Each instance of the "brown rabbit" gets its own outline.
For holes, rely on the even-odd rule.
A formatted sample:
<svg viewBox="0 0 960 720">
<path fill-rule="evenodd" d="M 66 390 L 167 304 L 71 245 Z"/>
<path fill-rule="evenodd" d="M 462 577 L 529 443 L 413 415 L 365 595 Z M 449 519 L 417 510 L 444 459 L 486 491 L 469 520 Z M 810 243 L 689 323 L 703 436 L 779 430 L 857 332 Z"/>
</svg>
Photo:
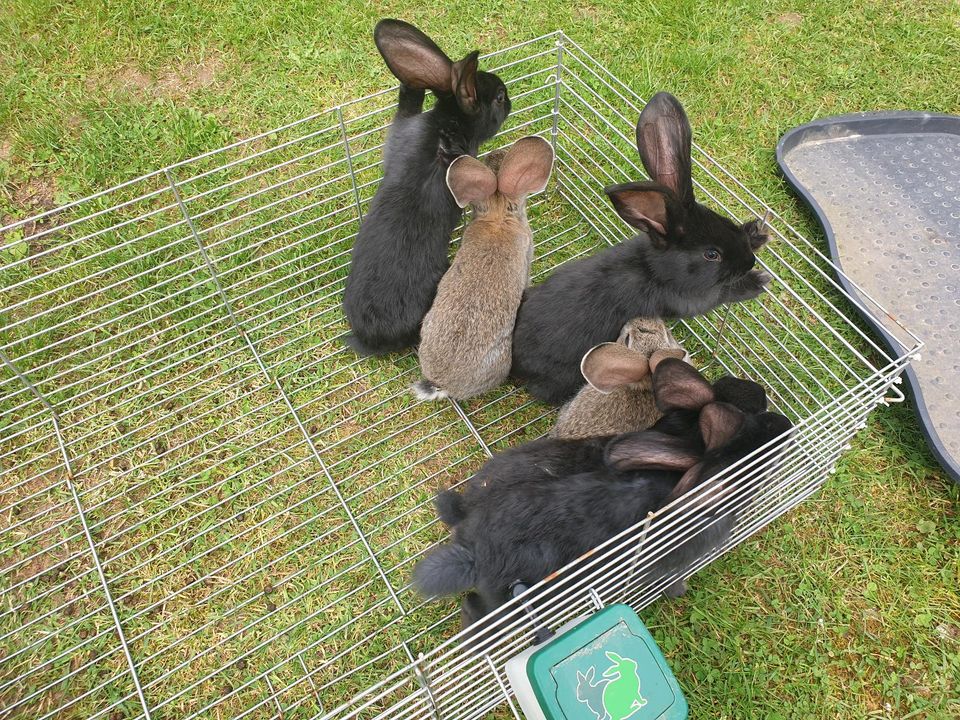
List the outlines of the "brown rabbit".
<svg viewBox="0 0 960 720">
<path fill-rule="evenodd" d="M 581 389 L 576 396 L 562 407 L 551 436 L 563 439 L 577 439 L 645 430 L 658 420 L 662 414 L 655 405 L 651 382 L 652 367 L 651 354 L 658 352 L 659 358 L 668 357 L 684 358 L 685 353 L 662 320 L 637 317 L 626 323 L 616 341 L 597 345 L 586 353 L 581 362 L 581 371 L 588 384 Z"/>
<path fill-rule="evenodd" d="M 420 399 L 431 400 L 447 397 L 465 399 L 493 389 L 504 382 L 509 374 L 512 357 L 512 334 L 518 308 L 528 282 L 533 254 L 532 234 L 525 213 L 525 196 L 545 190 L 551 171 L 554 155 L 551 145 L 541 137 L 532 136 L 519 139 L 507 152 L 492 153 L 485 164 L 469 156 L 457 157 L 447 171 L 447 184 L 459 206 L 473 205 L 473 217 L 464 232 L 461 246 L 450 268 L 440 281 L 435 300 L 422 325 L 419 355 L 423 378 L 412 386 L 413 391 Z"/>
</svg>

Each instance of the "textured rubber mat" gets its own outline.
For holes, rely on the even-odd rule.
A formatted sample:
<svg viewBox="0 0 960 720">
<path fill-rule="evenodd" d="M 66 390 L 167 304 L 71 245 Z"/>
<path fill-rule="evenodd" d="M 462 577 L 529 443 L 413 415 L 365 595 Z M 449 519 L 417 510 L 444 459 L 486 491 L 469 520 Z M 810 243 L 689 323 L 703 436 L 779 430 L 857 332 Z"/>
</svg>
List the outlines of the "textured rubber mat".
<svg viewBox="0 0 960 720">
<path fill-rule="evenodd" d="M 777 146 L 777 158 L 784 175 L 817 215 L 827 234 L 831 253 L 843 272 L 889 312 L 893 318 L 869 312 L 870 302 L 859 308 L 890 345 L 907 339 L 893 317 L 925 341 L 923 354 L 907 371 L 914 402 L 932 450 L 954 479 L 960 483 L 960 117 L 908 112 L 847 115 L 819 120 L 787 132 Z M 842 275 L 839 279 L 854 296 L 858 291 Z"/>
</svg>

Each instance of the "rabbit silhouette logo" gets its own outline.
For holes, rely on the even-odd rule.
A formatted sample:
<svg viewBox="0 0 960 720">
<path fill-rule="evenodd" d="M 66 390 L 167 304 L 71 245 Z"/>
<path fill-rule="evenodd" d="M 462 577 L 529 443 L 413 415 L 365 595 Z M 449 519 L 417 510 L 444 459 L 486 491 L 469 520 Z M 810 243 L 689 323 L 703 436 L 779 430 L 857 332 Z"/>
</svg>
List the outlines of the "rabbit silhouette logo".
<svg viewBox="0 0 960 720">
<path fill-rule="evenodd" d="M 577 699 L 588 707 L 598 720 L 625 720 L 633 716 L 648 703 L 640 692 L 640 679 L 638 673 L 638 662 L 629 658 L 625 658 L 616 653 L 607 651 L 605 655 L 612 664 L 603 672 L 601 681 L 594 683 L 595 667 L 590 667 L 585 674 L 577 671 L 578 682 L 576 692 Z"/>
</svg>

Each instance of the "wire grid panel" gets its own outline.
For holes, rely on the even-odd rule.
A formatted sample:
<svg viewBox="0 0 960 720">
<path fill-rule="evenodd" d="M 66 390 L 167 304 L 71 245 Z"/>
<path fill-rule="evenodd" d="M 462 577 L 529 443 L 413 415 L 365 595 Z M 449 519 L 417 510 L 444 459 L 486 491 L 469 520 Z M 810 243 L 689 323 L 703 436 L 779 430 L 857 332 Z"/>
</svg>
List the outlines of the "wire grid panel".
<svg viewBox="0 0 960 720">
<path fill-rule="evenodd" d="M 652 601 L 672 578 L 656 572 L 654 560 L 704 527 L 697 515 L 673 507 L 613 540 L 530 595 L 467 645 L 456 632 L 458 611 L 453 602 L 423 602 L 408 587 L 412 566 L 444 533 L 429 502 L 438 488 L 462 483 L 492 451 L 544 433 L 554 414 L 517 389 L 504 388 L 464 404 L 418 404 L 406 389 L 417 376 L 414 355 L 358 360 L 340 342 L 347 328 L 339 306 L 353 237 L 380 178 L 382 148 L 396 96 L 390 89 L 149 175 L 2 230 L 0 309 L 0 563 L 0 717 L 164 718 L 479 717 L 508 699 L 503 662 L 528 642 L 534 622 L 556 625 L 602 603 L 626 600 L 638 608 Z M 751 377 L 766 384 L 777 408 L 799 424 L 786 450 L 749 457 L 726 478 L 725 519 L 735 527 L 725 551 L 817 489 L 869 411 L 884 399 L 918 342 L 891 358 L 844 316 L 832 266 L 808 242 L 777 218 L 773 243 L 760 257 L 776 279 L 763 298 L 678 325 L 677 335 L 702 367 Z M 515 109 L 493 147 L 536 133 L 552 141 L 558 154 L 551 187 L 529 203 L 536 243 L 535 282 L 558 264 L 630 235 L 598 192 L 606 184 L 642 177 L 631 134 L 642 100 L 560 32 L 487 56 L 508 85 Z M 739 219 L 763 212 L 762 202 L 699 150 L 694 168 L 701 199 Z M 707 504 L 717 481 L 700 489 Z"/>
</svg>

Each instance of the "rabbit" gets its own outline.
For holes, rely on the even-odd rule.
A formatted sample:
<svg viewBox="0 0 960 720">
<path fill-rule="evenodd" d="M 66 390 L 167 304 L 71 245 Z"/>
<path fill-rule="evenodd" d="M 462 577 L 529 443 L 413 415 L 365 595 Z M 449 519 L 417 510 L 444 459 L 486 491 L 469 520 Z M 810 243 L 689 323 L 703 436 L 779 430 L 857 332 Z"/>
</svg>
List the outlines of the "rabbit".
<svg viewBox="0 0 960 720">
<path fill-rule="evenodd" d="M 590 666 L 584 674 L 576 670 L 577 685 L 575 691 L 577 700 L 586 705 L 591 712 L 598 718 L 604 718 L 608 715 L 604 706 L 603 695 L 604 688 L 608 683 L 602 680 L 595 682 L 596 667 Z"/>
<path fill-rule="evenodd" d="M 650 429 L 680 439 L 691 452 L 705 451 L 699 429 L 700 412 L 711 403 L 723 403 L 732 405 L 745 414 L 754 415 L 766 411 L 768 404 L 764 388 L 753 381 L 724 376 L 711 384 L 697 371 L 686 363 L 671 360 L 658 364 L 653 389 L 657 408 L 663 415 Z M 698 517 L 696 523 L 704 529 L 699 532 L 652 567 L 648 576 L 658 577 L 686 567 L 723 545 L 731 534 L 736 516 L 732 513 L 720 516 Z M 663 593 L 667 598 L 678 598 L 685 594 L 687 587 L 683 577 L 665 586 Z M 606 462 L 616 465 L 617 459 L 614 454 L 607 454 Z M 689 488 L 679 484 L 674 496 Z"/>
<path fill-rule="evenodd" d="M 704 314 L 722 304 L 743 301 L 760 296 L 772 277 L 755 266 L 755 252 L 767 241 L 765 218 L 738 225 L 695 201 L 691 176 L 691 129 L 681 104 L 669 93 L 657 93 L 641 112 L 636 130 L 637 148 L 652 181 L 609 186 L 604 190 L 621 218 L 644 233 L 591 256 L 559 267 L 545 282 L 526 291 L 514 329 L 512 376 L 539 400 L 558 405 L 571 398 L 583 383 L 577 364 L 589 347 L 613 338 L 626 321 L 633 317 L 684 318 Z"/>
<path fill-rule="evenodd" d="M 528 283 L 533 254 L 532 234 L 525 213 L 525 196 L 543 191 L 549 179 L 554 157 L 552 145 L 543 138 L 532 136 L 519 139 L 504 153 L 496 152 L 488 160 L 489 166 L 468 155 L 456 158 L 447 170 L 447 184 L 458 206 L 473 206 L 473 217 L 465 229 L 460 247 L 450 268 L 440 281 L 433 304 L 423 321 L 418 350 L 423 379 L 414 384 L 413 391 L 419 399 L 432 400 L 448 397 L 461 400 L 481 394 L 502 384 L 509 376 L 513 327 L 522 294 Z"/>
<path fill-rule="evenodd" d="M 655 404 L 662 417 L 653 424 L 650 429 L 668 435 L 685 439 L 694 444 L 701 442 L 698 424 L 700 412 L 708 403 L 721 402 L 731 404 L 745 414 L 755 414 L 765 411 L 768 406 L 766 392 L 761 385 L 749 380 L 725 376 L 711 383 L 697 370 L 688 363 L 669 357 L 657 362 L 653 374 L 652 387 Z"/>
<path fill-rule="evenodd" d="M 590 349 L 581 360 L 581 372 L 588 383 L 575 396 L 561 408 L 555 427 L 550 433 L 552 437 L 572 439 L 616 434 L 647 429 L 662 416 L 655 404 L 652 389 L 652 370 L 650 360 L 653 353 L 659 350 L 658 357 L 673 357 L 682 358 L 687 356 L 661 319 L 634 318 L 625 325 L 615 343 L 603 343 Z"/>
<path fill-rule="evenodd" d="M 652 426 L 654 430 L 670 435 L 684 437 L 691 443 L 695 443 L 700 433 L 692 432 L 692 423 L 698 422 L 702 411 L 712 404 L 731 405 L 745 415 L 763 414 L 760 424 L 774 423 L 774 428 L 764 432 L 772 438 L 789 428 L 789 422 L 781 415 L 766 413 L 768 403 L 765 391 L 761 385 L 751 381 L 725 376 L 711 384 L 697 371 L 687 364 L 670 359 L 658 365 L 653 386 L 658 409 L 664 413 L 663 418 Z M 724 515 L 705 514 L 697 518 L 696 524 L 704 529 L 697 533 L 690 532 L 692 537 L 655 564 L 649 573 L 650 577 L 657 577 L 687 567 L 724 544 L 731 534 L 736 517 L 735 512 Z M 663 591 L 665 597 L 676 598 L 686 593 L 686 580 L 681 578 L 669 584 Z M 677 497 L 690 488 L 690 482 L 680 482 L 671 497 Z M 615 451 L 606 454 L 606 462 L 618 468 L 618 460 Z M 735 446 L 730 452 L 735 458 L 747 454 L 750 450 L 739 452 Z"/>
<path fill-rule="evenodd" d="M 375 43 L 391 72 L 400 80 L 399 102 L 384 151 L 384 176 L 358 229 L 342 304 L 351 329 L 344 342 L 360 355 L 381 355 L 416 345 L 420 325 L 433 300 L 439 280 L 447 269 L 449 240 L 462 212 L 446 187 L 446 171 L 453 160 L 462 155 L 476 155 L 481 144 L 495 135 L 510 112 L 511 104 L 504 83 L 496 75 L 478 70 L 478 51 L 473 51 L 454 64 L 431 39 L 409 23 L 387 19 L 379 21 L 374 32 Z M 437 96 L 432 110 L 422 112 L 427 88 Z"/>
<path fill-rule="evenodd" d="M 652 385 L 658 409 L 664 416 L 646 432 L 626 435 L 608 451 L 613 436 L 588 437 L 575 440 L 545 437 L 496 453 L 468 482 L 462 492 L 447 490 L 438 494 L 435 503 L 441 520 L 452 528 L 465 519 L 471 501 L 493 483 L 532 482 L 557 480 L 567 476 L 617 466 L 631 448 L 630 437 L 637 436 L 646 441 L 647 460 L 655 461 L 654 452 L 667 450 L 686 453 L 686 464 L 700 461 L 706 451 L 699 427 L 700 411 L 710 403 L 719 402 L 731 404 L 746 414 L 756 414 L 767 410 L 766 393 L 762 386 L 752 381 L 725 376 L 711 383 L 690 364 L 657 351 L 651 355 Z M 734 516 L 728 515 L 715 519 L 712 515 L 705 521 L 698 520 L 698 527 L 707 526 L 651 568 L 649 576 L 658 577 L 685 568 L 725 542 L 733 528 Z M 461 609 L 461 624 L 466 628 L 486 615 L 485 605 L 477 593 L 468 593 L 464 598 Z M 681 597 L 687 589 L 683 578 L 671 583 L 663 592 L 668 597 Z"/>
<path fill-rule="evenodd" d="M 602 705 L 611 720 L 625 720 L 632 716 L 649 702 L 641 693 L 641 683 L 638 671 L 639 663 L 635 660 L 623 657 L 613 651 L 606 651 L 605 656 L 613 664 L 603 672 L 602 677 L 608 679 L 602 690 Z"/>
<path fill-rule="evenodd" d="M 789 420 L 774 413 L 747 415 L 729 403 L 710 402 L 701 412 L 698 422 L 706 450 L 698 463 L 687 454 L 659 444 L 657 431 L 646 431 L 619 436 L 608 443 L 606 453 L 610 461 L 605 469 L 545 481 L 541 478 L 489 484 L 482 492 L 477 492 L 453 530 L 453 541 L 434 550 L 415 567 L 413 584 L 423 596 L 454 594 L 472 588 L 470 620 L 507 602 L 509 586 L 517 580 L 533 584 L 625 529 L 789 429 Z M 664 560 L 689 565 L 689 555 L 703 548 L 703 539 L 696 535 Z M 700 502 L 691 502 L 686 506 L 691 514 L 704 512 Z"/>
<path fill-rule="evenodd" d="M 474 495 L 492 484 L 539 480 L 548 481 L 575 474 L 601 469 L 608 460 L 606 446 L 616 435 L 611 433 L 607 435 L 575 438 L 542 437 L 494 454 L 467 482 L 464 491 L 445 490 L 436 495 L 435 502 L 440 519 L 453 528 L 465 515 L 466 509 Z M 685 452 L 693 464 L 703 455 L 703 444 L 696 426 L 700 407 L 716 399 L 712 386 L 697 370 L 670 355 L 670 350 L 651 353 L 648 364 L 652 371 L 652 386 L 664 399 L 663 406 L 668 412 L 653 428 L 659 432 L 644 437 L 655 439 L 662 448 L 670 447 L 673 452 Z M 664 373 L 658 370 L 663 363 L 668 367 Z M 684 368 L 677 372 L 673 366 L 678 363 Z"/>
<path fill-rule="evenodd" d="M 676 453 L 685 453 L 692 464 L 701 458 L 705 450 L 698 425 L 700 410 L 711 402 L 719 401 L 732 404 L 745 413 L 755 414 L 766 409 L 767 403 L 764 388 L 755 382 L 725 376 L 712 384 L 690 364 L 669 355 L 667 351 L 656 351 L 650 357 L 649 364 L 652 371 L 652 386 L 658 412 L 664 415 L 641 437 L 655 441 L 660 449 Z M 493 483 L 548 481 L 575 474 L 593 471 L 618 462 L 617 451 L 609 452 L 607 447 L 615 434 L 574 438 L 542 437 L 494 454 L 466 483 L 464 491 L 447 490 L 439 492 L 434 501 L 441 519 L 451 528 L 461 521 L 472 498 Z M 616 446 L 621 450 L 629 447 L 629 443 L 623 441 Z"/>
<path fill-rule="evenodd" d="M 650 567 L 647 576 L 650 581 L 673 575 L 683 575 L 666 585 L 662 591 L 667 598 L 683 597 L 687 589 L 685 571 L 724 546 L 729 541 L 739 512 L 753 495 L 760 480 L 771 474 L 783 447 L 788 441 L 792 424 L 785 416 L 770 412 L 761 412 L 751 416 L 740 415 L 741 420 L 734 419 L 722 424 L 726 427 L 739 426 L 736 437 L 729 442 L 721 454 L 707 455 L 702 463 L 692 468 L 676 486 L 664 505 L 686 493 L 704 477 L 711 477 L 775 438 L 780 438 L 779 447 L 769 451 L 770 456 L 755 466 L 748 462 L 749 468 L 744 474 L 747 479 L 739 488 L 711 493 L 707 499 L 691 498 L 687 504 L 691 506 L 691 512 L 683 509 L 677 526 L 685 539 Z M 703 409 L 701 416 L 714 412 L 724 412 L 735 419 L 739 412 L 735 407 L 722 403 L 711 403 Z M 667 538 L 678 531 L 672 528 L 666 532 Z"/>
</svg>

